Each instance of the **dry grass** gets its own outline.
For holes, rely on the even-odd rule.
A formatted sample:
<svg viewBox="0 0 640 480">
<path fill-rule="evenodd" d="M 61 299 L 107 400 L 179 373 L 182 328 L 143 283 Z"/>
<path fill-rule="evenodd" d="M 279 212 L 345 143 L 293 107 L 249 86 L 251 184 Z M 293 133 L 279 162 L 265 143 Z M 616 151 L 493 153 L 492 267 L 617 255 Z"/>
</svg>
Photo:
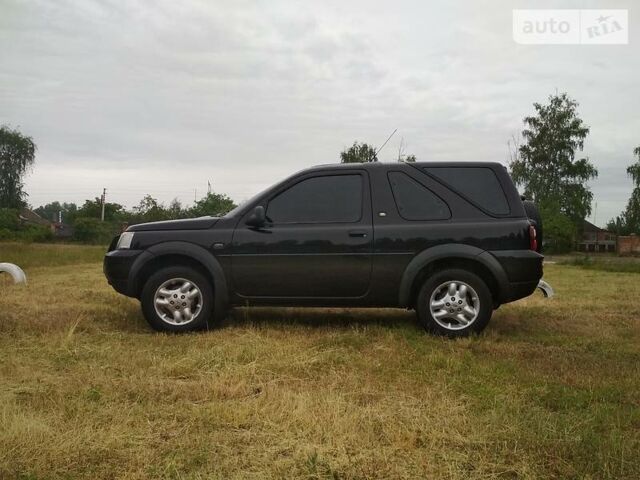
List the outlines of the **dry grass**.
<svg viewBox="0 0 640 480">
<path fill-rule="evenodd" d="M 73 247 L 61 266 L 33 267 L 28 250 L 21 253 L 30 265 L 28 287 L 14 286 L 0 276 L 0 478 L 165 478 L 188 479 L 225 478 L 640 478 L 640 276 L 555 265 L 546 268 L 546 278 L 556 287 L 557 297 L 547 301 L 538 296 L 499 309 L 484 336 L 468 340 L 448 341 L 423 335 L 411 313 L 398 311 L 264 309 L 238 310 L 222 328 L 205 333 L 179 336 L 152 333 L 143 321 L 136 302 L 111 292 L 97 262 L 72 264 L 75 257 L 82 263 L 96 254 L 81 247 Z M 32 246 L 37 256 L 47 247 Z"/>
</svg>

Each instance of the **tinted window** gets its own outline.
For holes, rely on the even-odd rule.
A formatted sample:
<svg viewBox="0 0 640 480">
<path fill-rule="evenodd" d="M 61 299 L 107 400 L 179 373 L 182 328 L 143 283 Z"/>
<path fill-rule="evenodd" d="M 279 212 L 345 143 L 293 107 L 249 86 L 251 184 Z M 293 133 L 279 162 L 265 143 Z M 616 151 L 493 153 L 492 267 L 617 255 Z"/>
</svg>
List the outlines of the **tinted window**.
<svg viewBox="0 0 640 480">
<path fill-rule="evenodd" d="M 266 215 L 275 223 L 320 223 L 343 222 L 356 222 L 360 220 L 362 209 L 362 179 L 360 175 L 335 175 L 309 178 L 298 183 L 281 193 L 269 202 Z"/>
<path fill-rule="evenodd" d="M 398 172 L 389 172 L 388 177 L 400 216 L 407 220 L 433 220 L 446 219 L 450 218 L 450 211 L 445 202 L 428 189 L 404 173 Z"/>
<path fill-rule="evenodd" d="M 510 210 L 508 204 L 505 194 L 494 172 L 490 168 L 480 167 L 427 167 L 425 170 L 442 180 L 447 184 L 452 187 L 462 195 L 489 212 L 496 214 L 508 214 Z"/>
</svg>

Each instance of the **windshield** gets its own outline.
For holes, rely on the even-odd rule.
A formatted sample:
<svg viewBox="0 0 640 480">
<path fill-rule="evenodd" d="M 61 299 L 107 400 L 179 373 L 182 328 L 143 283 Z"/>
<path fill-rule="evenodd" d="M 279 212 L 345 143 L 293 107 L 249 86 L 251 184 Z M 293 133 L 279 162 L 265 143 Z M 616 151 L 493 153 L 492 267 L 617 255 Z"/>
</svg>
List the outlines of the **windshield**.
<svg viewBox="0 0 640 480">
<path fill-rule="evenodd" d="M 223 218 L 230 218 L 235 216 L 247 206 L 255 201 L 265 193 L 269 188 L 267 188 L 262 190 L 258 193 L 254 195 L 250 198 L 242 202 L 237 206 L 223 216 Z"/>
</svg>

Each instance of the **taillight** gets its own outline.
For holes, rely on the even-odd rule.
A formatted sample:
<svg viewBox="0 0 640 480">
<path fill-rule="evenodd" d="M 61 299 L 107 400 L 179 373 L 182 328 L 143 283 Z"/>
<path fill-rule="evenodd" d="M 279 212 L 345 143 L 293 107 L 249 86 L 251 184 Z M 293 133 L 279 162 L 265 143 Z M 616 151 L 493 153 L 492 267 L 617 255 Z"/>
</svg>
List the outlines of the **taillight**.
<svg viewBox="0 0 640 480">
<path fill-rule="evenodd" d="M 532 225 L 529 226 L 530 246 L 530 250 L 535 251 L 539 250 L 538 249 L 537 239 L 537 235 L 535 227 Z"/>
</svg>

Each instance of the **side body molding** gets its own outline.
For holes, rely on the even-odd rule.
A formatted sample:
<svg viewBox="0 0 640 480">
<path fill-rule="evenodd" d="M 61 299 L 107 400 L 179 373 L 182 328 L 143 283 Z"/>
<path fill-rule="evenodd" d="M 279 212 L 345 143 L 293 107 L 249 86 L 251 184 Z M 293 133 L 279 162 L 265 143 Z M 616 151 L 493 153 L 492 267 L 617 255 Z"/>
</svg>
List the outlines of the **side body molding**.
<svg viewBox="0 0 640 480">
<path fill-rule="evenodd" d="M 470 245 L 450 243 L 438 245 L 427 249 L 415 256 L 406 268 L 401 280 L 399 292 L 399 306 L 408 308 L 414 282 L 418 274 L 427 266 L 431 263 L 440 259 L 449 258 L 457 258 L 473 260 L 481 264 L 489 270 L 497 281 L 499 292 L 499 296 L 498 300 L 509 297 L 509 285 L 508 278 L 505 271 L 496 258 L 487 251 L 481 249 Z"/>
<path fill-rule="evenodd" d="M 141 271 L 148 262 L 166 255 L 179 255 L 191 258 L 202 265 L 209 273 L 214 281 L 214 293 L 215 299 L 214 314 L 217 319 L 224 315 L 227 310 L 228 300 L 228 288 L 224 272 L 220 264 L 214 255 L 201 246 L 186 242 L 174 241 L 156 244 L 150 247 L 139 256 L 131 267 L 128 278 L 129 291 L 130 296 L 135 296 L 141 287 L 138 283 L 138 278 Z"/>
</svg>

